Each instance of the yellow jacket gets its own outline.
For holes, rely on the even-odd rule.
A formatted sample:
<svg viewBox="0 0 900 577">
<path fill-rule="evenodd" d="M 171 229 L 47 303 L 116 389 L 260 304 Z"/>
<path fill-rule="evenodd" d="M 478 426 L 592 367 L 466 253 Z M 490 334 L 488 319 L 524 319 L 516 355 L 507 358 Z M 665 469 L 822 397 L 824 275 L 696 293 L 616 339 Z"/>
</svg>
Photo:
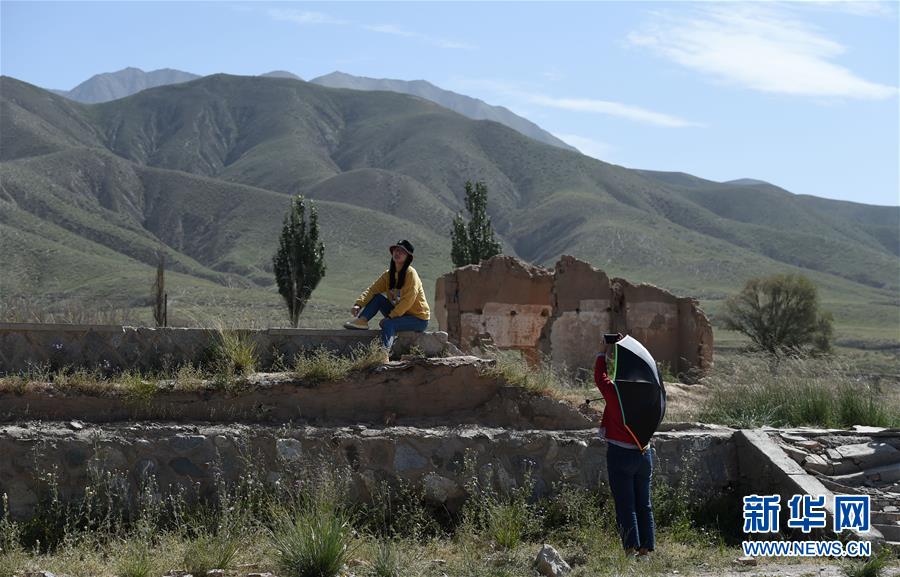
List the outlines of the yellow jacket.
<svg viewBox="0 0 900 577">
<path fill-rule="evenodd" d="M 430 310 L 425 295 L 422 283 L 415 269 L 411 265 L 406 272 L 404 285 L 402 289 L 389 289 L 389 270 L 385 271 L 356 301 L 356 305 L 363 307 L 377 294 L 384 294 L 394 306 L 389 316 L 391 318 L 396 318 L 408 314 L 424 320 L 430 320 Z"/>
</svg>

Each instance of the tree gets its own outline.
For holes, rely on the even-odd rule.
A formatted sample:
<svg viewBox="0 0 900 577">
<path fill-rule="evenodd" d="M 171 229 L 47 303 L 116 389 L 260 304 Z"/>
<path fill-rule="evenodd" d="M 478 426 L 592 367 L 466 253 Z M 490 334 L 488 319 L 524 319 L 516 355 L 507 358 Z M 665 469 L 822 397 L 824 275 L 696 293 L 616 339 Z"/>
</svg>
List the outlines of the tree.
<svg viewBox="0 0 900 577">
<path fill-rule="evenodd" d="M 154 296 L 155 300 L 153 310 L 154 319 L 157 327 L 167 327 L 167 295 L 165 292 L 165 254 L 161 249 L 157 251 L 158 262 L 156 280 L 154 284 Z"/>
<path fill-rule="evenodd" d="M 798 274 L 788 275 L 777 275 L 749 280 L 741 292 L 726 301 L 725 327 L 746 334 L 756 347 L 774 354 L 813 352 L 826 352 L 830 350 L 833 332 L 831 312 L 820 312 L 816 286 L 807 278 Z"/>
<path fill-rule="evenodd" d="M 290 210 L 285 216 L 278 249 L 273 258 L 274 271 L 279 292 L 286 302 L 292 326 L 297 328 L 300 315 L 312 293 L 325 274 L 324 245 L 319 239 L 319 233 L 316 210 L 310 201 L 308 222 L 306 218 L 306 204 L 303 196 L 298 196 L 292 199 Z"/>
<path fill-rule="evenodd" d="M 471 217 L 468 225 L 464 221 L 462 216 L 459 212 L 454 219 L 451 234 L 452 245 L 451 256 L 454 265 L 458 267 L 470 264 L 476 264 L 501 252 L 501 244 L 496 241 L 492 227 L 491 220 L 486 211 L 487 199 L 487 186 L 482 182 L 476 182 L 473 187 L 472 181 L 466 181 L 465 186 L 465 206 Z"/>
</svg>

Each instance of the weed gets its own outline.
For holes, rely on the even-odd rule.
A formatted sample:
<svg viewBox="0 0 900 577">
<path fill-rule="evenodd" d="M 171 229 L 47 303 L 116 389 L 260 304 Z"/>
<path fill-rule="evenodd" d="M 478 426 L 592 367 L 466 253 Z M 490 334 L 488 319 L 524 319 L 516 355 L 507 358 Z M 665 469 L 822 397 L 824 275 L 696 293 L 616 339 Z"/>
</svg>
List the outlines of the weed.
<svg viewBox="0 0 900 577">
<path fill-rule="evenodd" d="M 126 371 L 116 379 L 126 398 L 140 405 L 145 405 L 149 403 L 157 393 L 158 389 L 156 381 L 146 377 L 138 371 Z"/>
<path fill-rule="evenodd" d="M 213 350 L 215 374 L 217 382 L 227 385 L 234 377 L 241 377 L 252 373 L 256 368 L 258 361 L 258 356 L 256 350 L 256 344 L 248 332 L 244 331 L 219 328 L 216 333 L 216 340 Z"/>
<path fill-rule="evenodd" d="M 884 569 L 891 560 L 892 554 L 888 547 L 883 547 L 880 551 L 865 561 L 858 561 L 846 564 L 843 568 L 848 577 L 880 577 Z"/>
<path fill-rule="evenodd" d="M 117 575 L 120 577 L 150 577 L 158 574 L 158 568 L 151 549 L 150 543 L 142 539 L 129 539 L 123 543 L 120 549 L 122 553 L 117 564 Z"/>
<path fill-rule="evenodd" d="M 342 510 L 323 503 L 313 502 L 273 513 L 274 527 L 271 531 L 271 538 L 274 546 L 277 563 L 283 574 L 289 577 L 334 577 L 350 556 L 350 519 Z"/>
<path fill-rule="evenodd" d="M 379 366 L 387 362 L 387 350 L 375 339 L 367 345 L 360 345 L 353 349 L 349 356 L 342 356 L 324 347 L 317 348 L 310 353 L 296 355 L 294 362 L 294 373 L 298 379 L 316 382 L 331 382 L 346 379 L 351 372 L 367 370 L 375 366 Z"/>
<path fill-rule="evenodd" d="M 490 377 L 501 379 L 510 385 L 519 386 L 533 393 L 544 395 L 555 395 L 559 390 L 569 387 L 570 383 L 564 376 L 554 369 L 547 358 L 535 365 L 530 364 L 516 351 L 497 351 L 494 364 L 484 369 L 483 374 Z"/>
<path fill-rule="evenodd" d="M 188 543 L 184 553 L 184 564 L 190 573 L 197 575 L 205 575 L 207 571 L 214 569 L 230 570 L 233 565 L 241 545 L 240 537 L 236 532 L 228 528 L 223 527 L 215 532 L 202 532 Z"/>
<path fill-rule="evenodd" d="M 372 571 L 375 577 L 401 577 L 402 573 L 401 560 L 398 548 L 393 542 L 389 541 L 380 541 L 372 565 Z"/>
</svg>

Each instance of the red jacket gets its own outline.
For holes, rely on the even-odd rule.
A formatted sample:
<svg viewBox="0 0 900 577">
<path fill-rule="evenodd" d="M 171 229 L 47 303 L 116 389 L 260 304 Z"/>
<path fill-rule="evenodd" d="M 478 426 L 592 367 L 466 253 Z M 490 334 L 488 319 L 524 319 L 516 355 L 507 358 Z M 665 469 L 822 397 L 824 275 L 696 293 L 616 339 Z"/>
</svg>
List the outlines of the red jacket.
<svg viewBox="0 0 900 577">
<path fill-rule="evenodd" d="M 598 355 L 595 362 L 594 373 L 595 383 L 604 398 L 606 404 L 600 425 L 605 429 L 605 439 L 613 440 L 638 446 L 637 442 L 625 427 L 617 393 L 613 382 L 608 376 L 605 356 Z"/>
</svg>

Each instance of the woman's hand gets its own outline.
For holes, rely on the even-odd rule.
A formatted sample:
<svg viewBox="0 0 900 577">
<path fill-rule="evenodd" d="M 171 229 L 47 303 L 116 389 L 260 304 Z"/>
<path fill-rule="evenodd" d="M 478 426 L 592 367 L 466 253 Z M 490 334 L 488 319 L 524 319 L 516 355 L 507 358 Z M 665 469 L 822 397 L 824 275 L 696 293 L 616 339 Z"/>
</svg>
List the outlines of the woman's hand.
<svg viewBox="0 0 900 577">
<path fill-rule="evenodd" d="M 351 315 L 354 317 L 358 317 L 359 311 L 360 313 L 361 307 L 358 305 L 354 305 L 351 310 Z"/>
</svg>

